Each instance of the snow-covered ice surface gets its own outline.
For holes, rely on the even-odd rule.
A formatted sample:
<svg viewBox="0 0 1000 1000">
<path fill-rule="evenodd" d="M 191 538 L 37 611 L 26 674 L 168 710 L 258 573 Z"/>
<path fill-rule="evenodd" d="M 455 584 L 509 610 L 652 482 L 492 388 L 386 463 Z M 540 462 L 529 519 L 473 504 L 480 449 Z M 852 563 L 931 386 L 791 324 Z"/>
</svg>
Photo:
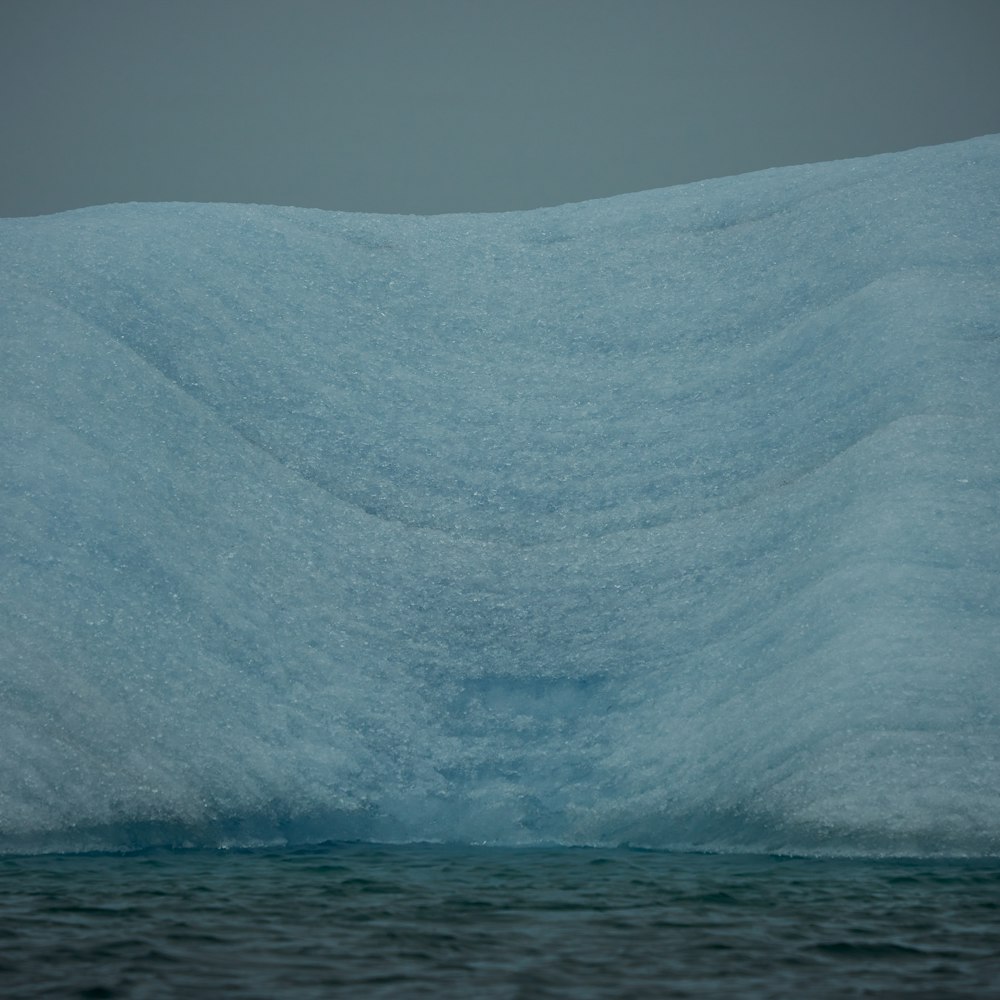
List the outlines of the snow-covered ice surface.
<svg viewBox="0 0 1000 1000">
<path fill-rule="evenodd" d="M 392 217 L 240 205 L 122 204 L 0 224 L 0 850 L 25 851 L 359 839 L 586 844 L 836 854 L 1000 854 L 1000 136 L 899 154 L 783 169 L 551 209 L 499 215 Z"/>
</svg>

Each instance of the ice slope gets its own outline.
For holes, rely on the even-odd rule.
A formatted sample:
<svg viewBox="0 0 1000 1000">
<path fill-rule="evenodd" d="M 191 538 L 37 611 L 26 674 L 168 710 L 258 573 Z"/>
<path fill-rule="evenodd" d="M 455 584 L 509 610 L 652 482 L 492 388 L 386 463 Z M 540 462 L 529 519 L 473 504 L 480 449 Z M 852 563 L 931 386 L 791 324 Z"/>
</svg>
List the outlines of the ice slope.
<svg viewBox="0 0 1000 1000">
<path fill-rule="evenodd" d="M 0 851 L 28 851 L 363 838 L 874 854 L 1000 854 L 1000 136 L 899 154 L 790 168 L 544 210 L 498 215 L 387 217 L 240 205 L 122 204 L 0 224 Z"/>
</svg>

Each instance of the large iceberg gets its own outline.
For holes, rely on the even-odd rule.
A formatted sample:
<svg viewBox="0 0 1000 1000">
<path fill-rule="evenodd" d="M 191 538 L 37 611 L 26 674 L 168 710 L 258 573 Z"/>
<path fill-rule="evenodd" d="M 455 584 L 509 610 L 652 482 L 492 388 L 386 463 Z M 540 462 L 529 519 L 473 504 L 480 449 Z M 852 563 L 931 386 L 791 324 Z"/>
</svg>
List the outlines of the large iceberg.
<svg viewBox="0 0 1000 1000">
<path fill-rule="evenodd" d="M 359 839 L 586 844 L 831 854 L 1000 854 L 1000 136 L 859 160 L 796 167 L 518 214 L 393 217 L 240 205 L 128 204 L 0 223 L 0 851 L 38 851 Z"/>
</svg>

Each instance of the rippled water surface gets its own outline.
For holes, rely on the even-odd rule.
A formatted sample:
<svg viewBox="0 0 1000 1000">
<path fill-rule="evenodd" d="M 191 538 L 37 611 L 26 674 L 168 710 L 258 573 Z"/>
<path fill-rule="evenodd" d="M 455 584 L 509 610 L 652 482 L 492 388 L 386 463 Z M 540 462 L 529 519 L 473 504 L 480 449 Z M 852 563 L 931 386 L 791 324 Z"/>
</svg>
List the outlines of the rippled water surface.
<svg viewBox="0 0 1000 1000">
<path fill-rule="evenodd" d="M 25 857 L 0 859 L 0 994 L 7 996 L 146 997 L 208 995 L 250 997 L 397 996 L 568 997 L 877 995 L 935 997 L 1000 995 L 1000 861 L 853 861 L 690 855 L 621 850 L 468 848 L 350 844 L 295 850 L 158 852 L 139 855 Z"/>
</svg>

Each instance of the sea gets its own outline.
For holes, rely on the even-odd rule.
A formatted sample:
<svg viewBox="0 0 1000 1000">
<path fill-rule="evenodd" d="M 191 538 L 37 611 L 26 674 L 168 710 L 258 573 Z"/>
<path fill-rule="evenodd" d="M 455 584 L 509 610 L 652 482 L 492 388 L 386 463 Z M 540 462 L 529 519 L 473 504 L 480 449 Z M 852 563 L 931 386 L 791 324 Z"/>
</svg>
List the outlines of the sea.
<svg viewBox="0 0 1000 1000">
<path fill-rule="evenodd" d="M 1000 995 L 1000 860 L 832 859 L 553 847 L 509 848 L 423 844 L 329 843 L 311 847 L 234 850 L 155 850 L 133 853 L 0 857 L 0 995 L 6 997 L 142 998 L 216 996 L 248 998 L 397 997 L 565 998 L 670 997 L 991 997 Z"/>
</svg>

